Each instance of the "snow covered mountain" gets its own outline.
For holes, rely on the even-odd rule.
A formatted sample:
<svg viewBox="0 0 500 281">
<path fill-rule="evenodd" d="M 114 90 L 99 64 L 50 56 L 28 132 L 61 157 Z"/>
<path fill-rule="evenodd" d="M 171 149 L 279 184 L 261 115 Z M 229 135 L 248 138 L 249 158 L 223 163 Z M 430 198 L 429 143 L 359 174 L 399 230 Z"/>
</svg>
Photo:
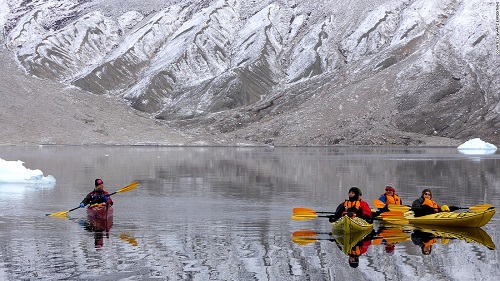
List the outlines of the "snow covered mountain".
<svg viewBox="0 0 500 281">
<path fill-rule="evenodd" d="M 227 138 L 271 144 L 419 144 L 418 136 L 437 136 L 456 139 L 479 137 L 493 143 L 500 143 L 499 124 L 500 92 L 498 4 L 494 1 L 474 0 L 420 0 L 328 1 L 307 0 L 295 1 L 205 0 L 201 1 L 175 0 L 170 1 L 40 0 L 36 1 L 0 0 L 3 42 L 28 74 L 74 86 L 97 95 L 107 95 L 126 100 L 130 106 L 170 125 L 214 135 L 221 134 Z"/>
</svg>

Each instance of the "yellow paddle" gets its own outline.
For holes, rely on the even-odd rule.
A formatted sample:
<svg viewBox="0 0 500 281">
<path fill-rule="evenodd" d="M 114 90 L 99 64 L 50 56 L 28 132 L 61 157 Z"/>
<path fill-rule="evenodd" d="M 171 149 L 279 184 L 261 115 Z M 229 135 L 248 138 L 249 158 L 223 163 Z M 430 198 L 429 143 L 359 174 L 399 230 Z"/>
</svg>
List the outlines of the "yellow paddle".
<svg viewBox="0 0 500 281">
<path fill-rule="evenodd" d="M 408 220 L 404 217 L 403 213 L 399 212 L 395 212 L 389 211 L 391 212 L 386 212 L 381 214 L 380 217 L 375 217 L 371 219 L 377 220 L 381 220 L 394 224 L 409 224 Z M 314 213 L 308 212 L 297 212 L 292 215 L 292 220 L 300 221 L 305 220 L 309 220 L 314 219 L 320 217 L 330 217 L 332 216 L 324 215 L 319 215 Z"/>
<path fill-rule="evenodd" d="M 468 209 L 473 212 L 481 212 L 485 211 L 489 209 L 494 206 L 491 204 L 489 204 L 485 203 L 487 204 L 482 204 L 476 205 L 469 207 L 463 207 L 449 206 L 450 210 L 454 208 L 457 209 Z"/>
<path fill-rule="evenodd" d="M 117 193 L 126 192 L 130 191 L 134 189 L 138 186 L 138 182 L 134 182 L 110 194 L 109 195 L 109 196 L 113 195 Z M 80 208 L 79 205 L 78 207 L 71 209 L 67 211 L 58 212 L 50 214 L 46 214 L 46 216 L 59 217 L 64 217 L 70 212 Z"/>
</svg>

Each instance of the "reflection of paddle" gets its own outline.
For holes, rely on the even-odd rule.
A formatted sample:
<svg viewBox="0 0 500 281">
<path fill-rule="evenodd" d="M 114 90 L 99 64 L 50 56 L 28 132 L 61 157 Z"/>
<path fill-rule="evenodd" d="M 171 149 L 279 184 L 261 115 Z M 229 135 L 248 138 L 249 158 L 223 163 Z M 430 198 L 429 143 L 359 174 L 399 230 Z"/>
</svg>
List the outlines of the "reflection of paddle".
<svg viewBox="0 0 500 281">
<path fill-rule="evenodd" d="M 292 241 L 297 244 L 301 245 L 305 245 L 316 242 L 316 241 L 321 240 L 331 240 L 329 239 L 320 239 L 316 236 L 319 234 L 326 234 L 331 235 L 331 233 L 318 233 L 312 230 L 305 229 L 303 230 L 295 231 L 292 235 Z"/>
<path fill-rule="evenodd" d="M 109 195 L 109 196 L 113 195 L 117 193 L 126 192 L 130 191 L 134 189 L 138 186 L 138 182 L 134 182 L 110 194 Z M 46 216 L 59 217 L 64 217 L 70 212 L 80 208 L 79 205 L 78 207 L 71 209 L 67 211 L 58 212 L 50 214 L 46 214 Z"/>
<path fill-rule="evenodd" d="M 487 210 L 493 206 L 490 204 L 480 204 L 473 206 L 469 207 L 465 207 L 449 206 L 449 210 L 453 211 L 461 209 L 467 209 L 473 212 L 482 212 Z M 410 210 L 411 208 L 410 206 L 406 205 L 387 204 L 389 210 L 394 211 L 405 212 Z M 373 200 L 374 206 L 380 209 L 384 208 L 387 205 L 381 201 L 376 199 L 377 200 Z"/>
<path fill-rule="evenodd" d="M 125 233 L 123 233 L 119 235 L 119 238 L 124 241 L 129 243 L 133 246 L 138 246 L 138 243 L 136 239 L 132 237 L 131 237 L 127 234 Z"/>
<path fill-rule="evenodd" d="M 409 224 L 408 220 L 404 217 L 402 212 L 395 212 L 391 211 L 389 212 L 385 212 L 380 215 L 380 217 L 375 217 L 371 219 L 378 220 L 382 220 L 390 223 L 397 224 Z M 297 212 L 292 215 L 292 220 L 309 220 L 320 217 L 324 217 L 328 218 L 332 216 L 326 215 L 319 215 L 315 213 L 309 212 Z"/>
</svg>

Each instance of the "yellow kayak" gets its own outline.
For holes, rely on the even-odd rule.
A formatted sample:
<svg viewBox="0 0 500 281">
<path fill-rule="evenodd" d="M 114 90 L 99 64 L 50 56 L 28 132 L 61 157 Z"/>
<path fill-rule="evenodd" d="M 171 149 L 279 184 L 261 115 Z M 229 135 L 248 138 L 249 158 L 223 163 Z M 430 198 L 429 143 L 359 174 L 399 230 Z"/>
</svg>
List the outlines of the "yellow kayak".
<svg viewBox="0 0 500 281">
<path fill-rule="evenodd" d="M 433 214 L 417 217 L 414 216 L 413 211 L 406 212 L 404 216 L 408 220 L 410 224 L 427 225 L 447 226 L 464 227 L 480 227 L 486 225 L 492 218 L 496 211 L 495 207 L 490 207 L 489 209 L 479 212 L 473 212 L 471 211 L 458 213 L 456 212 L 441 212 Z"/>
<path fill-rule="evenodd" d="M 343 232 L 347 234 L 356 232 L 360 232 L 369 231 L 373 230 L 373 224 L 368 222 L 361 218 L 357 217 L 350 217 L 346 215 L 345 215 L 340 218 L 332 223 L 332 229 L 334 233 L 339 231 Z"/>
</svg>

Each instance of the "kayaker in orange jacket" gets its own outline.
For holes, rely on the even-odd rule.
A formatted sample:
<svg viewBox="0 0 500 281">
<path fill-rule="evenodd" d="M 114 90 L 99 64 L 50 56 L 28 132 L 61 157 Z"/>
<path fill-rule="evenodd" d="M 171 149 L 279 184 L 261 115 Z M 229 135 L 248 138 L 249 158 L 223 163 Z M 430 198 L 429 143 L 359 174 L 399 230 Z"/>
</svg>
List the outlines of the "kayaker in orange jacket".
<svg viewBox="0 0 500 281">
<path fill-rule="evenodd" d="M 344 215 L 352 215 L 363 218 L 368 221 L 372 221 L 372 213 L 371 209 L 369 205 L 366 201 L 361 200 L 362 193 L 360 189 L 356 187 L 351 187 L 348 194 L 350 199 L 344 201 L 343 203 L 339 204 L 334 215 L 329 218 L 330 222 L 336 221 L 337 220 Z"/>
<path fill-rule="evenodd" d="M 402 201 L 400 197 L 396 193 L 396 191 L 392 183 L 390 183 L 386 185 L 385 189 L 385 193 L 380 196 L 379 200 L 386 204 L 391 204 L 402 205 Z"/>
<path fill-rule="evenodd" d="M 424 189 L 422 192 L 421 197 L 415 200 L 412 205 L 411 209 L 414 213 L 415 217 L 417 217 L 431 214 L 439 212 L 449 212 L 450 210 L 448 206 L 447 205 L 439 206 L 436 202 L 432 200 L 432 193 L 430 189 Z"/>
<path fill-rule="evenodd" d="M 82 208 L 86 205 L 90 204 L 105 203 L 108 205 L 113 205 L 113 202 L 108 192 L 104 191 L 104 184 L 102 180 L 103 179 L 96 179 L 95 182 L 95 187 L 93 191 L 87 194 L 80 204 L 81 209 Z"/>
<path fill-rule="evenodd" d="M 379 200 L 385 204 L 386 204 L 384 208 L 380 209 L 377 213 L 378 214 L 380 213 L 389 211 L 388 206 L 388 204 L 391 204 L 402 205 L 402 201 L 399 195 L 396 194 L 396 191 L 392 183 L 390 183 L 386 185 L 385 189 L 385 193 L 380 196 Z"/>
</svg>

